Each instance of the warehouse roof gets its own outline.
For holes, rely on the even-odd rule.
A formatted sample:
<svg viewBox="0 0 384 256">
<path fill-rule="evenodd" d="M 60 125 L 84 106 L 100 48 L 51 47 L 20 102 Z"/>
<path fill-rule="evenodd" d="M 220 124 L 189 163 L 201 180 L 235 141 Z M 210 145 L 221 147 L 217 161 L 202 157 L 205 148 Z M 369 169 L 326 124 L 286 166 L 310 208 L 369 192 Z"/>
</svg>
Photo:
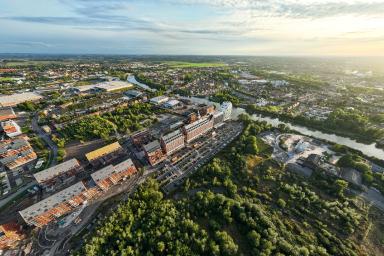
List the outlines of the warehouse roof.
<svg viewBox="0 0 384 256">
<path fill-rule="evenodd" d="M 43 98 L 43 97 L 36 93 L 32 92 L 24 92 L 26 93 L 21 93 L 9 95 L 6 95 L 0 96 L 0 106 L 6 107 L 7 106 L 15 106 L 20 103 L 22 103 L 28 101 L 33 101 L 38 100 Z"/>
<path fill-rule="evenodd" d="M 91 174 L 92 179 L 96 182 L 97 182 L 106 178 L 112 174 L 116 172 L 114 167 L 113 165 L 109 165 Z"/>
<path fill-rule="evenodd" d="M 5 108 L 0 108 L 0 121 L 3 121 L 4 120 L 16 118 L 16 117 L 15 113 L 11 107 L 3 107 Z"/>
<path fill-rule="evenodd" d="M 95 85 L 95 88 L 98 88 L 107 91 L 113 91 L 122 89 L 127 88 L 132 88 L 133 86 L 133 84 L 123 81 L 108 81 L 110 82 L 106 82 L 100 83 Z"/>
<path fill-rule="evenodd" d="M 88 161 L 91 161 L 116 151 L 122 149 L 122 148 L 118 142 L 114 142 L 116 143 L 113 143 L 98 149 L 90 152 L 86 154 L 86 157 Z"/>
<path fill-rule="evenodd" d="M 121 172 L 126 170 L 130 167 L 134 166 L 134 165 L 131 159 L 128 159 L 114 166 L 116 172 Z"/>
<path fill-rule="evenodd" d="M 41 201 L 36 203 L 29 207 L 19 212 L 21 216 L 25 219 L 28 219 L 32 217 L 32 218 L 41 214 L 55 207 L 59 204 L 69 200 L 73 197 L 80 194 L 82 192 L 86 189 L 83 183 L 79 182 L 75 184 Z"/>
<path fill-rule="evenodd" d="M 69 160 L 52 167 L 49 168 L 34 174 L 33 176 L 34 176 L 38 183 L 41 183 L 45 181 L 53 178 L 61 174 L 71 170 L 80 166 L 79 161 L 78 163 L 77 159 L 74 158 Z"/>
</svg>

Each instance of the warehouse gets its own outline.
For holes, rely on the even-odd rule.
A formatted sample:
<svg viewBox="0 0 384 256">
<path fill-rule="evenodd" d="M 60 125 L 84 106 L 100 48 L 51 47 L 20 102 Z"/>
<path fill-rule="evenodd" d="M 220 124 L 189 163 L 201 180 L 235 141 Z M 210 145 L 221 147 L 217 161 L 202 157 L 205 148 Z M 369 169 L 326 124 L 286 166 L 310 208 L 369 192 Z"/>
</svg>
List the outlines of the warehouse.
<svg viewBox="0 0 384 256">
<path fill-rule="evenodd" d="M 128 159 L 114 166 L 112 165 L 107 166 L 91 174 L 92 178 L 95 182 L 103 191 L 107 191 L 110 187 L 116 184 L 122 180 L 128 177 L 137 172 L 137 170 L 133 163 L 131 159 Z"/>
<path fill-rule="evenodd" d="M 79 182 L 75 184 L 25 209 L 18 212 L 27 224 L 36 226 L 41 227 L 74 210 L 77 206 L 84 204 L 88 200 L 94 197 L 97 194 L 90 194 L 82 182 Z"/>
<path fill-rule="evenodd" d="M 164 107 L 167 108 L 171 109 L 176 108 L 176 107 L 181 105 L 181 102 L 177 100 L 173 99 L 171 100 L 170 100 L 165 103 L 164 102 Z"/>
<path fill-rule="evenodd" d="M 69 160 L 39 172 L 33 175 L 39 184 L 41 184 L 45 186 L 52 186 L 56 184 L 56 182 L 60 180 L 62 182 L 68 182 L 73 179 L 76 173 L 80 172 L 83 169 L 77 159 L 74 158 Z"/>
<path fill-rule="evenodd" d="M 150 99 L 150 103 L 157 105 L 160 105 L 168 101 L 169 99 L 169 97 L 165 96 L 157 96 L 159 97 L 155 97 Z"/>
<path fill-rule="evenodd" d="M 98 149 L 90 152 L 85 155 L 87 160 L 88 160 L 91 165 L 96 166 L 105 165 L 109 163 L 118 157 L 123 155 L 124 151 L 120 144 L 118 142 L 114 142 L 116 143 L 113 143 Z"/>
<path fill-rule="evenodd" d="M 36 93 L 32 92 L 24 92 L 26 93 L 21 93 L 9 95 L 6 95 L 0 96 L 0 106 L 3 107 L 15 106 L 18 104 L 23 103 L 27 101 L 36 101 L 42 99 L 43 97 Z"/>
<path fill-rule="evenodd" d="M 12 119 L 15 119 L 17 117 L 13 109 L 11 108 L 13 107 L 2 107 L 4 108 L 0 108 L 0 121 L 4 121 Z"/>
</svg>

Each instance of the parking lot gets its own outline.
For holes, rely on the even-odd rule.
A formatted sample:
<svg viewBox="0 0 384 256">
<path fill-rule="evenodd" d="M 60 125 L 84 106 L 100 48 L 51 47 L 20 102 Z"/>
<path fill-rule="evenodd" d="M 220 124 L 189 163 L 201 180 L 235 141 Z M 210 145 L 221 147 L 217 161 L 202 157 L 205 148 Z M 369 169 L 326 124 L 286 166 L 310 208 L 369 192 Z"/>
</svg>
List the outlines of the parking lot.
<svg viewBox="0 0 384 256">
<path fill-rule="evenodd" d="M 157 178 L 163 186 L 163 192 L 168 193 L 174 190 L 183 183 L 184 179 L 200 168 L 241 133 L 243 127 L 241 123 L 234 122 L 230 122 L 215 130 L 213 136 L 211 132 L 195 141 L 190 145 L 176 154 L 178 160 L 172 163 L 173 162 L 168 161 L 160 172 Z M 175 157 L 171 155 L 171 159 Z"/>
</svg>

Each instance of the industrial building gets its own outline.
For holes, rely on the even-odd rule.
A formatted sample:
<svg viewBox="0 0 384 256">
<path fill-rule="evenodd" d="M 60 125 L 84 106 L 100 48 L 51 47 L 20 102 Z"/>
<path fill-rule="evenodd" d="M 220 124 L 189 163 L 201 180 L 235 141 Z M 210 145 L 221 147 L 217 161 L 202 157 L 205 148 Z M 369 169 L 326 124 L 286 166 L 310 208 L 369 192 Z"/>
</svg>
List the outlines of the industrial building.
<svg viewBox="0 0 384 256">
<path fill-rule="evenodd" d="M 224 102 L 223 102 L 220 107 L 220 112 L 221 110 L 224 114 L 224 121 L 229 120 L 231 118 L 232 112 L 232 103 L 228 101 Z"/>
<path fill-rule="evenodd" d="M 202 118 L 194 122 L 183 127 L 183 131 L 185 135 L 186 142 L 188 143 L 199 137 L 213 128 L 213 119 L 210 115 L 209 117 Z"/>
<path fill-rule="evenodd" d="M 143 129 L 145 130 L 138 131 L 134 133 L 131 135 L 131 139 L 133 143 L 137 148 L 141 149 L 143 145 L 147 144 L 153 140 L 153 137 L 148 129 Z"/>
<path fill-rule="evenodd" d="M 76 173 L 77 173 L 83 169 L 77 159 L 74 158 L 72 159 L 64 162 L 57 165 L 36 173 L 33 175 L 39 184 L 46 186 L 51 186 L 55 185 L 58 181 L 64 182 L 68 182 L 74 179 Z"/>
<path fill-rule="evenodd" d="M 130 99 L 136 99 L 141 97 L 145 94 L 143 92 L 136 90 L 129 90 L 125 92 L 124 91 L 124 95 L 128 97 Z"/>
<path fill-rule="evenodd" d="M 14 121 L 12 120 L 8 120 L 0 123 L 0 128 L 2 133 L 6 135 L 7 137 L 12 138 L 21 135 L 22 133 L 20 126 Z"/>
<path fill-rule="evenodd" d="M 96 92 L 100 91 L 105 92 L 110 92 L 125 89 L 132 88 L 133 86 L 133 84 L 123 81 L 107 81 L 109 82 L 104 82 L 93 85 L 95 86 L 89 90 Z"/>
<path fill-rule="evenodd" d="M 112 165 L 107 166 L 91 174 L 92 178 L 95 182 L 103 191 L 107 191 L 110 187 L 116 184 L 122 180 L 128 177 L 137 172 L 137 170 L 133 163 L 131 159 L 128 159 L 114 166 Z"/>
<path fill-rule="evenodd" d="M 157 105 L 160 105 L 168 101 L 169 101 L 169 97 L 165 96 L 157 96 L 159 97 L 155 97 L 150 99 L 150 103 Z"/>
<path fill-rule="evenodd" d="M 15 119 L 17 117 L 12 107 L 2 107 L 4 108 L 0 108 L 0 122 L 8 120 Z"/>
<path fill-rule="evenodd" d="M 165 160 L 166 156 L 167 155 L 164 155 L 161 147 L 159 141 L 155 140 L 144 146 L 144 151 L 147 158 L 150 164 L 153 166 Z"/>
<path fill-rule="evenodd" d="M 6 167 L 8 170 L 15 171 L 29 164 L 37 158 L 37 156 L 33 149 L 29 143 L 25 138 L 19 138 L 17 139 L 12 139 L 4 140 L 0 142 L 0 161 L 1 165 Z"/>
<path fill-rule="evenodd" d="M 97 195 L 97 190 L 91 189 L 87 189 L 81 181 L 75 184 L 29 207 L 19 212 L 21 216 L 27 224 L 36 226 L 41 227 L 72 211 Z"/>
<path fill-rule="evenodd" d="M 15 106 L 18 104 L 28 101 L 37 101 L 43 98 L 43 97 L 36 93 L 32 92 L 24 92 L 26 93 L 21 93 L 9 95 L 6 95 L 0 96 L 0 106 L 3 107 Z"/>
<path fill-rule="evenodd" d="M 116 143 L 113 143 L 98 149 L 90 152 L 85 155 L 89 163 L 94 166 L 98 166 L 107 164 L 118 157 L 124 154 L 124 150 L 118 142 L 114 142 Z"/>
<path fill-rule="evenodd" d="M 167 155 L 170 155 L 176 151 L 184 147 L 185 145 L 185 139 L 183 134 L 179 129 L 175 131 L 165 135 L 161 137 L 161 140 L 160 140 L 162 148 Z"/>
<path fill-rule="evenodd" d="M 170 100 L 165 103 L 164 102 L 164 107 L 167 108 L 171 109 L 181 105 L 181 102 L 177 100 L 173 99 L 171 100 Z"/>
<path fill-rule="evenodd" d="M 104 82 L 95 84 L 81 86 L 69 88 L 69 92 L 72 93 L 76 94 L 92 92 L 94 93 L 101 92 L 109 92 L 124 89 L 132 88 L 133 84 L 123 81 L 106 81 L 108 82 Z"/>
<path fill-rule="evenodd" d="M 16 244 L 15 243 L 23 238 L 22 227 L 14 222 L 4 224 L 0 225 L 0 250 L 1 250 L 12 247 Z"/>
</svg>

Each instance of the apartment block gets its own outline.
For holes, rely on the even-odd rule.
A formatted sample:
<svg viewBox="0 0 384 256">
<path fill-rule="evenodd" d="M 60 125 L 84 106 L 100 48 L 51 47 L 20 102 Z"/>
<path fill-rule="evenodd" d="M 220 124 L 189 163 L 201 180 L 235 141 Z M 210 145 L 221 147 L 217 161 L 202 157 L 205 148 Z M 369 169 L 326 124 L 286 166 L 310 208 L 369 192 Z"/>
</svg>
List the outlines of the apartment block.
<svg viewBox="0 0 384 256">
<path fill-rule="evenodd" d="M 185 135 L 186 142 L 188 143 L 201 136 L 213 128 L 213 118 L 210 116 L 198 120 L 194 122 L 183 127 L 183 131 Z"/>
<path fill-rule="evenodd" d="M 175 130 L 177 131 L 172 132 L 161 137 L 161 140 L 160 140 L 162 148 L 167 155 L 170 155 L 176 151 L 179 150 L 185 146 L 185 141 L 184 134 L 179 130 Z"/>
</svg>

